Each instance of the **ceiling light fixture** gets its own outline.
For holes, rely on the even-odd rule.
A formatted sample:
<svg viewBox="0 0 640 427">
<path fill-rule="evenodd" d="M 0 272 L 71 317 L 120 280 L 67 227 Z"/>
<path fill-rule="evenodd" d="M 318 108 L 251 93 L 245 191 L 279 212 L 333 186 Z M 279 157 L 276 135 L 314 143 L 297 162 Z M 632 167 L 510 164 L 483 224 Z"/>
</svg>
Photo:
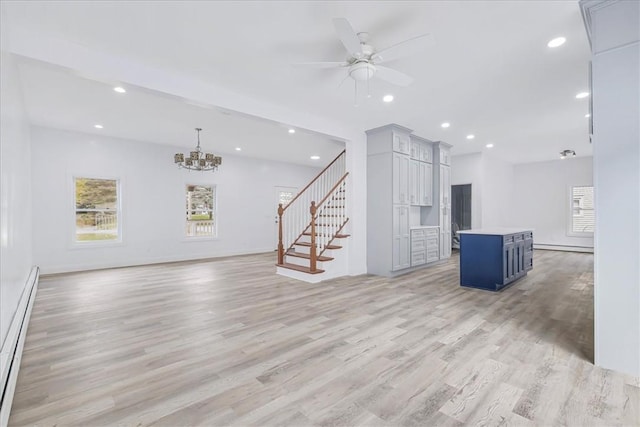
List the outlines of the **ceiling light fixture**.
<svg viewBox="0 0 640 427">
<path fill-rule="evenodd" d="M 199 137 L 201 128 L 194 128 L 197 132 L 197 146 L 195 151 L 191 151 L 189 157 L 186 158 L 181 152 L 174 155 L 174 162 L 181 168 L 199 171 L 208 171 L 210 170 L 215 171 L 222 162 L 222 157 L 209 153 L 202 153 L 200 146 L 200 139 Z"/>
<path fill-rule="evenodd" d="M 548 42 L 548 47 L 554 48 L 562 45 L 566 42 L 566 38 L 564 37 L 557 37 Z"/>
<path fill-rule="evenodd" d="M 485 145 L 487 146 L 485 147 L 489 148 L 493 148 L 494 146 L 494 144 L 490 143 Z"/>
<path fill-rule="evenodd" d="M 585 113 L 585 118 L 587 118 L 591 117 L 591 114 L 587 113 L 586 115 Z"/>
<path fill-rule="evenodd" d="M 292 128 L 288 130 L 289 135 L 290 134 L 294 134 L 295 133 L 295 129 L 292 129 Z"/>
<path fill-rule="evenodd" d="M 95 123 L 94 128 L 99 129 L 103 129 L 103 125 L 99 124 L 96 124 Z"/>
<path fill-rule="evenodd" d="M 114 91 L 115 91 L 119 93 L 126 93 L 126 90 L 122 87 L 114 87 Z"/>
<path fill-rule="evenodd" d="M 450 123 L 446 122 L 445 122 L 441 124 L 441 127 L 444 128 L 448 128 L 450 127 Z"/>
<path fill-rule="evenodd" d="M 241 147 L 236 147 L 235 150 L 237 151 L 241 151 L 242 150 Z"/>
<path fill-rule="evenodd" d="M 471 140 L 475 138 L 475 135 L 471 134 L 470 134 L 466 136 L 466 139 Z"/>
<path fill-rule="evenodd" d="M 587 97 L 591 94 L 588 92 L 579 92 L 581 93 L 576 94 L 576 99 L 582 99 Z"/>
<path fill-rule="evenodd" d="M 388 94 L 390 95 L 386 95 L 383 97 L 383 101 L 386 103 L 389 103 L 393 101 L 394 97 L 395 96 Z"/>
<path fill-rule="evenodd" d="M 320 156 L 314 155 L 310 156 L 310 159 L 315 160 L 319 160 L 320 158 Z"/>
<path fill-rule="evenodd" d="M 560 158 L 563 159 L 567 158 L 568 157 L 575 157 L 576 155 L 575 151 L 573 150 L 566 149 L 560 152 Z"/>
</svg>

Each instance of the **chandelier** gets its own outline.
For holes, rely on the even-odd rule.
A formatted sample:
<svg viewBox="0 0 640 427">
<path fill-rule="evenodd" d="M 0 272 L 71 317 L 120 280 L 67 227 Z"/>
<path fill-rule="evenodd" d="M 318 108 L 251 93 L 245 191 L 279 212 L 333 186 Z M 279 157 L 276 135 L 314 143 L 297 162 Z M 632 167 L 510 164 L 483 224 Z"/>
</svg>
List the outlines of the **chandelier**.
<svg viewBox="0 0 640 427">
<path fill-rule="evenodd" d="M 209 153 L 202 153 L 200 146 L 200 134 L 201 128 L 194 128 L 197 132 L 197 146 L 195 151 L 191 151 L 189 155 L 186 159 L 182 153 L 178 153 L 174 155 L 174 162 L 181 168 L 199 171 L 207 171 L 211 170 L 215 171 L 222 162 L 222 157 Z"/>
</svg>

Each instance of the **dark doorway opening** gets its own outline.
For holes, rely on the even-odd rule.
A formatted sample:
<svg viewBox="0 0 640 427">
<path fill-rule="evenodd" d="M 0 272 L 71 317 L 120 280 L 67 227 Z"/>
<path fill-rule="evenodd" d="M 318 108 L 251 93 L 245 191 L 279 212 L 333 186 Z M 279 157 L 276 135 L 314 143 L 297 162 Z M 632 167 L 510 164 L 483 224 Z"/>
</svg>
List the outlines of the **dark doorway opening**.
<svg viewBox="0 0 640 427">
<path fill-rule="evenodd" d="M 462 185 L 452 185 L 452 247 L 459 249 L 459 238 L 458 231 L 471 229 L 472 225 L 472 207 L 471 203 L 472 199 L 472 191 L 471 184 L 466 184 Z"/>
</svg>

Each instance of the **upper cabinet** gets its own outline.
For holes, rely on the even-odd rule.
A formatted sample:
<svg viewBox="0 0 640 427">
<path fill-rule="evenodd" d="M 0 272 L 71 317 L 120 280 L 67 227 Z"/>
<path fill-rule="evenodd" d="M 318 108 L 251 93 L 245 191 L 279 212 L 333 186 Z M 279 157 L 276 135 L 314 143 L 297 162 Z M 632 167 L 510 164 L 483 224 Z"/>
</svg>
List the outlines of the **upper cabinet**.
<svg viewBox="0 0 640 427">
<path fill-rule="evenodd" d="M 439 151 L 440 155 L 440 159 L 439 162 L 441 165 L 445 165 L 450 166 L 451 164 L 451 159 L 450 148 L 448 147 L 441 146 Z"/>
<path fill-rule="evenodd" d="M 398 153 L 409 154 L 410 152 L 410 139 L 408 136 L 398 132 L 393 132 L 393 138 L 392 136 L 393 146 L 393 151 Z"/>
<path fill-rule="evenodd" d="M 424 162 L 431 163 L 433 162 L 433 149 L 432 142 L 428 140 L 411 135 L 410 144 L 410 156 L 412 159 Z"/>
</svg>

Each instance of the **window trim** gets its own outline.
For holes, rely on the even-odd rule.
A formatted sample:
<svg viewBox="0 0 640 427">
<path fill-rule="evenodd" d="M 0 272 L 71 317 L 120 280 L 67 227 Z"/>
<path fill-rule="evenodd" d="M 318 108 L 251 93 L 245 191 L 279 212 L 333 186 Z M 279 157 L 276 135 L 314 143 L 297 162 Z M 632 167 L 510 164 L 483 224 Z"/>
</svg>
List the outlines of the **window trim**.
<svg viewBox="0 0 640 427">
<path fill-rule="evenodd" d="M 567 224 L 566 235 L 570 237 L 585 237 L 589 238 L 594 237 L 594 231 L 578 232 L 573 231 L 573 226 L 574 218 L 579 218 L 584 216 L 584 214 L 578 215 L 574 215 L 574 207 L 573 203 L 574 201 L 573 192 L 574 188 L 581 187 L 589 187 L 594 188 L 594 184 L 579 184 L 568 186 L 567 195 L 568 204 L 567 215 Z M 580 211 L 585 210 L 590 210 L 595 212 L 595 208 L 593 209 L 584 209 L 582 199 L 580 202 Z"/>
<path fill-rule="evenodd" d="M 71 175 L 71 182 L 70 186 L 71 190 L 71 222 L 71 243 L 70 247 L 75 249 L 86 248 L 98 248 L 120 246 L 124 246 L 123 231 L 124 216 L 122 210 L 122 203 L 123 195 L 121 178 L 117 176 L 105 176 L 101 175 L 77 173 Z M 111 180 L 116 181 L 116 193 L 117 197 L 116 206 L 116 213 L 118 220 L 118 238 L 111 240 L 83 241 L 76 240 L 76 216 L 77 212 L 76 203 L 76 179 L 84 179 Z"/>
<path fill-rule="evenodd" d="M 187 181 L 182 188 L 182 197 L 186 197 L 187 188 L 190 186 L 210 187 L 213 194 L 212 197 L 212 206 L 211 210 L 213 219 L 213 234 L 204 236 L 190 236 L 186 234 L 186 218 L 184 209 L 182 212 L 182 231 L 182 240 L 186 242 L 210 241 L 219 239 L 218 232 L 218 226 L 219 222 L 218 217 L 218 207 L 217 198 L 218 200 L 217 184 L 211 183 L 209 182 Z M 182 199 L 184 203 L 186 201 Z"/>
</svg>

